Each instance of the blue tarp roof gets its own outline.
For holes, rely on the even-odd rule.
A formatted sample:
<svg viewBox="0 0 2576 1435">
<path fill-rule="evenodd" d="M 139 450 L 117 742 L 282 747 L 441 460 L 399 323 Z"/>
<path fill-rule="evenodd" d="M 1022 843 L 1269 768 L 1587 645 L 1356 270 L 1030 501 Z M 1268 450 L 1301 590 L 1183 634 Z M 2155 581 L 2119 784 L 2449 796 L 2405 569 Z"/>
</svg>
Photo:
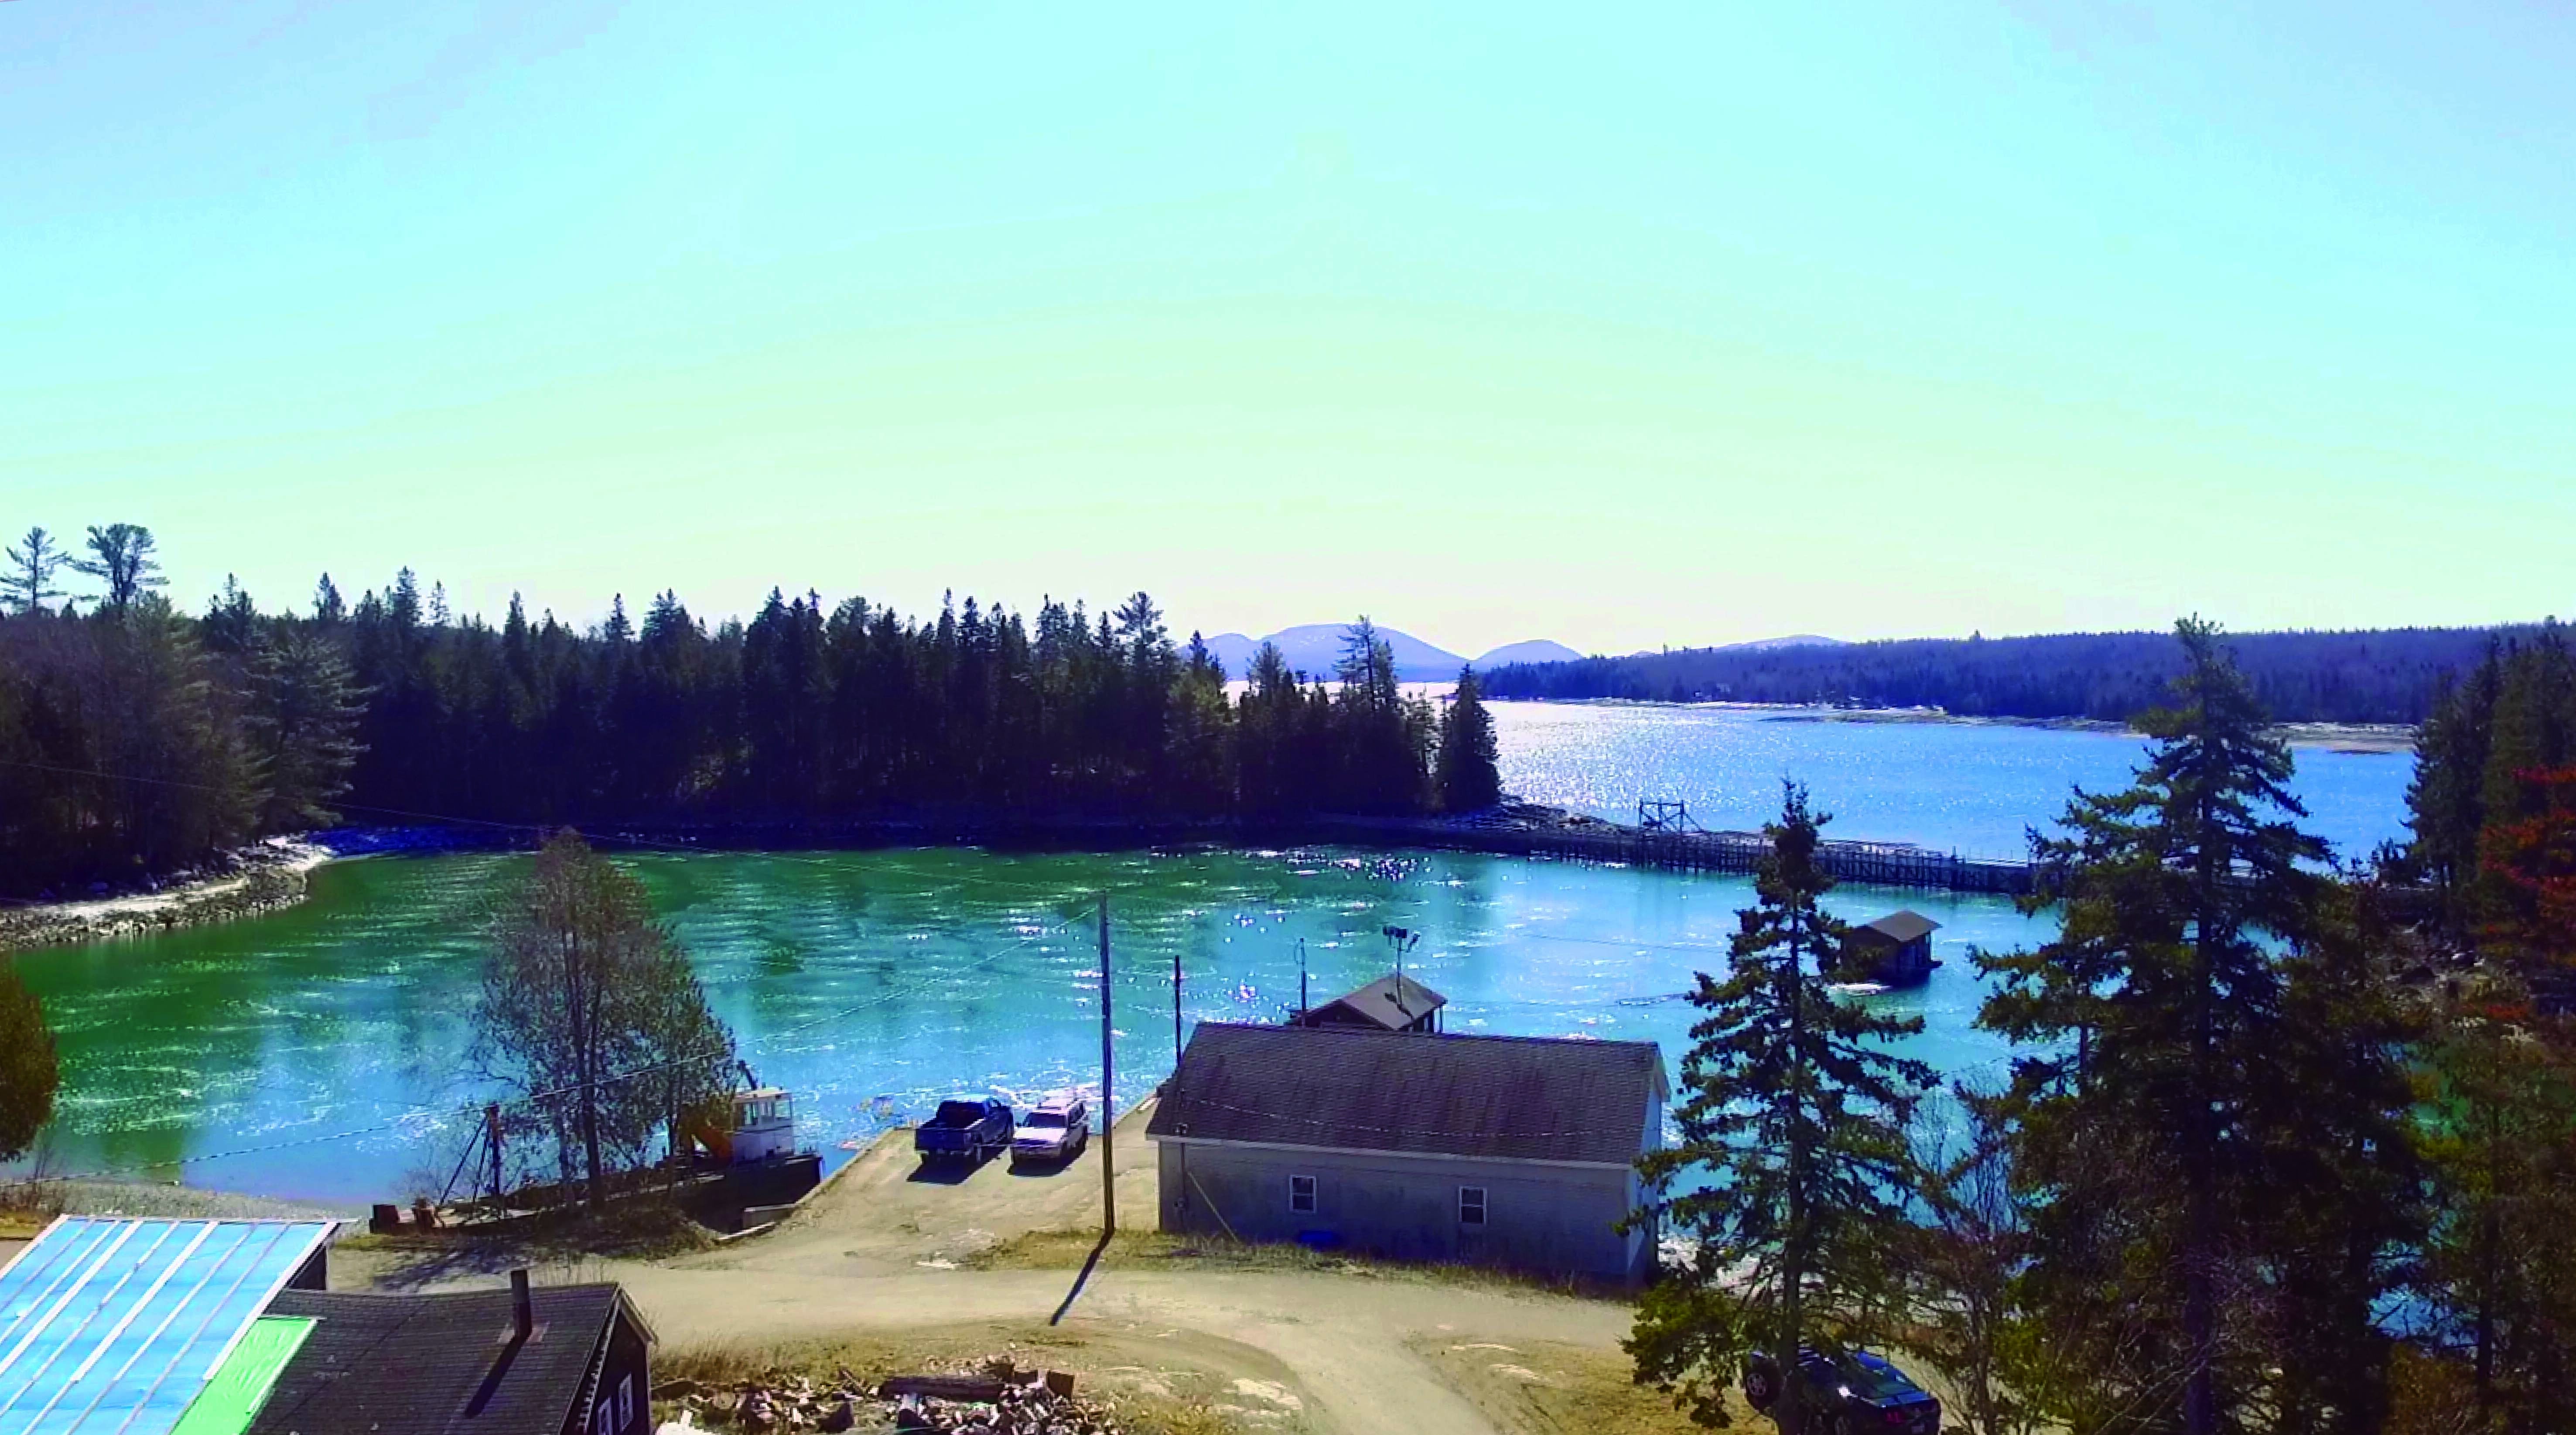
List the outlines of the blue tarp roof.
<svg viewBox="0 0 2576 1435">
<path fill-rule="evenodd" d="M 328 1239 L 336 1223 L 65 1217 L 55 1222 L 0 1273 L 0 1430 L 18 1435 L 167 1435 L 252 1320 Z"/>
</svg>

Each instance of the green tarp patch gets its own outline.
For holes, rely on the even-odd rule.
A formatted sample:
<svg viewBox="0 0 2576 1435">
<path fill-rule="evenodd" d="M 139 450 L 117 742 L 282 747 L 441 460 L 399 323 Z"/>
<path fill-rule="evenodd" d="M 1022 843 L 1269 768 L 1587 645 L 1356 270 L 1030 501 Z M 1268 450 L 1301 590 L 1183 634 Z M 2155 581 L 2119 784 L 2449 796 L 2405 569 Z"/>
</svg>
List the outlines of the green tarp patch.
<svg viewBox="0 0 2576 1435">
<path fill-rule="evenodd" d="M 309 1317 L 263 1317 L 253 1321 L 195 1399 L 189 1405 L 170 1435 L 242 1435 L 263 1405 L 278 1376 L 319 1322 Z"/>
</svg>

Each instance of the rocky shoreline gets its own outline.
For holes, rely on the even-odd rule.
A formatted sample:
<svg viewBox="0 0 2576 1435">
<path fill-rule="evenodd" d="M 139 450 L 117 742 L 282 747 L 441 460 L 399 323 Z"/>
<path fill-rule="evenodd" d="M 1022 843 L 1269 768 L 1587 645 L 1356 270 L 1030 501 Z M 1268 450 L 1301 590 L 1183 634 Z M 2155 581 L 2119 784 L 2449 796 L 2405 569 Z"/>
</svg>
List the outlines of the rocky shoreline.
<svg viewBox="0 0 2576 1435">
<path fill-rule="evenodd" d="M 138 891 L 0 909 L 0 952 L 21 951 L 144 934 L 268 913 L 294 905 L 305 897 L 309 871 L 340 853 L 309 840 L 276 839 L 232 852 L 199 868 L 169 875 Z"/>
</svg>

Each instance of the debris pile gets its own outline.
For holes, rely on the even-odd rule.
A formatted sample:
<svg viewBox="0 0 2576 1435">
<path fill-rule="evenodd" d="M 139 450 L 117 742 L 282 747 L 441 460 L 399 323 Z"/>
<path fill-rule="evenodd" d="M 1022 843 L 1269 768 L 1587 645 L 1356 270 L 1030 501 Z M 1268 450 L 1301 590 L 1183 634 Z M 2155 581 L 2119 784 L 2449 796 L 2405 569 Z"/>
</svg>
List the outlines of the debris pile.
<svg viewBox="0 0 2576 1435">
<path fill-rule="evenodd" d="M 659 1435 L 684 1435 L 700 1429 L 786 1435 L 802 1432 L 884 1431 L 952 1435 L 1122 1435 L 1123 1428 L 1106 1406 L 1074 1398 L 1074 1376 L 1062 1371 L 1017 1369 L 1008 1359 L 996 1359 L 971 1372 L 893 1377 L 873 1384 L 840 1367 L 832 1380 L 819 1381 L 800 1375 L 779 1375 L 710 1386 L 686 1379 L 656 1385 L 652 1398 L 667 1409 L 676 1408 L 675 1418 L 659 1427 Z"/>
</svg>

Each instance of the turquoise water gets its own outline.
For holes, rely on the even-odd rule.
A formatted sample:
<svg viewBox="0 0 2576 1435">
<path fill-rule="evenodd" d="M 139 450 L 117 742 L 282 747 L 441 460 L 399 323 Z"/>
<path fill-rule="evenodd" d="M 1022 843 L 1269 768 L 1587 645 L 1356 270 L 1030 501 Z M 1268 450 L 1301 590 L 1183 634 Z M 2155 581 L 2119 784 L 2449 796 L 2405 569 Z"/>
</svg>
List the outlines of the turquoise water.
<svg viewBox="0 0 2576 1435">
<path fill-rule="evenodd" d="M 805 1138 L 833 1151 L 954 1092 L 996 1090 L 1019 1098 L 1097 1080 L 1097 947 L 1083 894 L 1110 888 L 1121 1105 L 1170 1071 L 1172 960 L 1181 958 L 1185 1020 L 1274 1020 L 1297 1001 L 1300 938 L 1318 1002 L 1383 973 L 1391 960 L 1380 928 L 1397 924 L 1425 933 L 1406 969 L 1449 997 L 1450 1030 L 1657 1040 L 1674 1057 L 1685 1039 L 1692 971 L 1717 967 L 1734 908 L 1750 898 L 1744 880 L 1465 855 L 1203 853 L 1012 857 L 948 848 L 887 853 L 651 856 L 634 860 L 761 1077 L 796 1091 Z M 189 1184 L 352 1202 L 401 1199 L 444 1180 L 461 1107 L 483 1090 L 463 1061 L 479 964 L 482 902 L 527 859 L 494 855 L 371 858 L 321 869 L 310 903 L 267 919 L 23 957 L 21 965 L 57 1024 L 69 1078 L 53 1156 L 59 1166 L 171 1175 L 159 1165 L 187 1155 Z M 1844 890 L 1832 905 L 1862 920 L 1908 904 L 1938 919 L 1945 966 L 1925 990 L 1873 999 L 1928 1019 L 1917 1053 L 1950 1071 L 1997 1060 L 2002 1047 L 1969 1027 L 1978 996 L 1964 947 L 2022 941 L 2031 929 L 2004 901 Z"/>
<path fill-rule="evenodd" d="M 1777 812 L 1783 776 L 1807 782 L 1819 809 L 1835 814 L 1834 837 L 1904 842 L 1976 856 L 2020 857 L 2026 826 L 2053 821 L 2065 808 L 2072 786 L 2105 792 L 2127 786 L 2146 746 L 2130 734 L 1958 723 L 1825 721 L 1775 710 L 1659 705 L 1494 703 L 1505 787 L 1523 797 L 1619 820 L 1633 820 L 1639 798 L 1677 798 L 1689 802 L 1693 817 L 1709 828 L 1752 829 Z M 2311 813 L 2305 827 L 2332 842 L 2340 856 L 2364 857 L 2382 841 L 2404 841 L 2405 790 L 2413 774 L 2412 756 L 2300 748 L 2293 788 Z"/>
<path fill-rule="evenodd" d="M 950 1093 L 995 1091 L 1021 1098 L 1096 1081 L 1098 965 L 1088 894 L 1111 891 L 1121 1107 L 1173 1064 L 1172 964 L 1181 962 L 1184 1020 L 1273 1020 L 1297 1002 L 1300 940 L 1318 1002 L 1385 972 L 1387 924 L 1424 933 L 1406 968 L 1450 997 L 1451 1030 L 1657 1040 L 1673 1060 L 1686 1042 L 1692 973 L 1719 968 L 1734 909 L 1751 899 L 1746 880 L 1456 854 L 1189 852 L 1017 857 L 944 849 L 840 854 L 697 854 L 632 858 L 760 1076 L 797 1092 L 805 1138 L 832 1154 Z M 20 956 L 19 967 L 44 1000 L 61 1040 L 67 1080 L 48 1158 L 57 1170 L 119 1172 L 236 1190 L 360 1203 L 439 1189 L 485 1085 L 465 1062 L 488 903 L 527 859 L 499 854 L 371 858 L 322 868 L 306 905 L 254 921 Z M 1497 704 L 1508 784 L 1527 796 L 1617 817 L 1642 794 L 1684 796 L 1709 826 L 1754 826 L 1771 811 L 1783 770 L 1805 776 L 1844 836 L 1907 840 L 1970 852 L 2012 853 L 2023 825 L 2052 817 L 2072 784 L 2118 786 L 2141 751 L 2133 738 L 2015 728 L 1774 722 L 1737 710 Z M 2000 899 L 1843 888 L 1829 905 L 1854 920 L 1909 906 L 1936 918 L 1943 967 L 1925 989 L 1867 999 L 1927 1021 L 1912 1051 L 1948 1073 L 2000 1066 L 2005 1049 L 1971 1025 L 1981 995 L 1966 950 L 2024 944 L 2046 931 Z M 2401 833 L 2405 758 L 2302 752 L 2299 783 L 2317 829 L 2352 851 Z"/>
</svg>

